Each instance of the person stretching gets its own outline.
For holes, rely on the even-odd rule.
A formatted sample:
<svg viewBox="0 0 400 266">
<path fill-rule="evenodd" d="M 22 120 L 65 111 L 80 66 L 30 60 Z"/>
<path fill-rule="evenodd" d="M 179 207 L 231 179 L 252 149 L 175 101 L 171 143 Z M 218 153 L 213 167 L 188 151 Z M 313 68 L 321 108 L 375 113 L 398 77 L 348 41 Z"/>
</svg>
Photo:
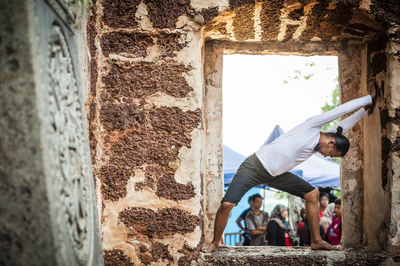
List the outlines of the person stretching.
<svg viewBox="0 0 400 266">
<path fill-rule="evenodd" d="M 345 132 L 366 115 L 367 111 L 371 112 L 372 96 L 368 95 L 363 97 L 347 102 L 329 111 L 312 117 L 276 139 L 271 143 L 263 145 L 240 165 L 217 211 L 214 226 L 214 235 L 211 243 L 203 247 L 203 252 L 209 253 L 215 250 L 218 246 L 231 211 L 247 191 L 256 186 L 263 184 L 305 199 L 306 212 L 311 229 L 311 248 L 315 250 L 326 249 L 331 250 L 337 248 L 322 240 L 319 230 L 319 191 L 303 179 L 288 171 L 309 158 L 313 153 L 318 152 L 324 156 L 337 157 L 343 157 L 349 149 L 350 144 L 348 139 L 341 134 Z M 353 111 L 359 108 L 359 110 L 339 123 L 338 125 L 331 128 L 326 132 L 321 132 L 321 126 Z"/>
</svg>

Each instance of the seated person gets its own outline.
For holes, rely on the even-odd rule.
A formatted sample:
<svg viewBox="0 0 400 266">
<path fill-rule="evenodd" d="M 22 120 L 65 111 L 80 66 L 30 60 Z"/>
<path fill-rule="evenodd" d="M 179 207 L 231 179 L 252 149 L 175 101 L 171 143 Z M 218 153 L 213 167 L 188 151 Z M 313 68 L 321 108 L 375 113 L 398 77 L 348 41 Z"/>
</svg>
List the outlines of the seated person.
<svg viewBox="0 0 400 266">
<path fill-rule="evenodd" d="M 300 219 L 301 219 L 298 224 L 297 232 L 297 236 L 300 236 L 300 231 L 304 224 L 306 219 L 306 212 L 305 208 L 302 208 L 300 212 Z"/>
<path fill-rule="evenodd" d="M 342 227 L 341 208 L 341 201 L 342 200 L 338 199 L 334 201 L 336 202 L 335 203 L 334 216 L 333 216 L 331 225 L 330 226 L 327 233 L 327 238 L 328 242 L 332 245 L 339 245 L 341 240 Z"/>
<path fill-rule="evenodd" d="M 335 204 L 333 203 L 329 203 L 325 210 L 324 209 L 323 216 L 320 221 L 320 225 L 322 226 L 322 231 L 326 233 L 327 232 L 330 225 L 332 221 L 332 217 L 334 213 Z M 325 238 L 323 239 L 326 239 L 326 235 Z"/>
<path fill-rule="evenodd" d="M 283 204 L 278 204 L 271 213 L 271 218 L 268 224 L 267 229 L 267 233 L 268 245 L 275 246 L 291 246 L 289 239 L 289 235 L 291 230 L 289 225 L 286 219 L 288 215 L 287 209 Z"/>
<path fill-rule="evenodd" d="M 310 226 L 306 214 L 303 221 L 305 221 L 304 222 L 303 226 L 299 229 L 300 245 L 301 246 L 306 246 L 306 247 L 311 245 L 311 235 Z M 326 234 L 323 230 L 322 226 L 320 224 L 320 235 L 323 240 L 326 240 Z"/>
<path fill-rule="evenodd" d="M 250 243 L 251 246 L 258 246 L 265 245 L 265 236 L 266 228 L 268 221 L 268 214 L 260 210 L 262 203 L 262 198 L 260 194 L 256 194 L 252 196 L 254 197 L 254 202 L 250 210 L 247 215 L 245 220 L 246 226 L 251 236 Z"/>
<path fill-rule="evenodd" d="M 321 193 L 319 199 L 320 218 L 322 218 L 324 216 L 323 213 L 327 207 L 329 203 L 329 195 L 326 193 Z"/>
</svg>

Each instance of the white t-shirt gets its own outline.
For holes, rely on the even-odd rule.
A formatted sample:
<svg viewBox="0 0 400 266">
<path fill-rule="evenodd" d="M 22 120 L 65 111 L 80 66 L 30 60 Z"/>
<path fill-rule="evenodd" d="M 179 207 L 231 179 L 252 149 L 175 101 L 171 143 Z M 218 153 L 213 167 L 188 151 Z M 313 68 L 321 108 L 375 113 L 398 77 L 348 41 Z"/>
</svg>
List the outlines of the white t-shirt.
<svg viewBox="0 0 400 266">
<path fill-rule="evenodd" d="M 266 170 L 273 176 L 277 176 L 290 170 L 310 157 L 315 152 L 314 149 L 319 142 L 321 126 L 336 119 L 359 108 L 372 103 L 372 97 L 369 95 L 363 97 L 349 101 L 325 113 L 311 117 L 301 124 L 280 136 L 271 143 L 262 145 L 257 152 L 256 150 L 256 155 L 263 165 Z M 337 125 L 329 129 L 327 132 L 336 132 L 336 128 L 339 126 L 343 127 L 343 132 L 345 132 L 366 115 L 366 109 L 362 108 L 342 121 Z"/>
</svg>

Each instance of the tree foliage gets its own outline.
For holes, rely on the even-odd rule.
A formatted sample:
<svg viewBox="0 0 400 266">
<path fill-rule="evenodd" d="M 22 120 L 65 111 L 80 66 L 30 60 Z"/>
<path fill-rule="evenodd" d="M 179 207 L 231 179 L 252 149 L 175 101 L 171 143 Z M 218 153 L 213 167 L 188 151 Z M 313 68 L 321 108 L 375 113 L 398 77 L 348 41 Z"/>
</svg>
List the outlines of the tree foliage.
<svg viewBox="0 0 400 266">
<path fill-rule="evenodd" d="M 335 88 L 332 92 L 331 97 L 328 101 L 325 102 L 324 106 L 321 107 L 321 111 L 324 112 L 330 111 L 331 110 L 338 106 L 339 106 L 340 102 L 339 95 L 339 85 L 337 82 Z M 322 127 L 322 131 L 325 131 L 331 127 L 332 127 L 338 124 L 339 120 L 340 119 L 335 119 L 337 120 L 331 121 L 332 122 L 326 124 Z M 337 81 L 337 77 L 335 80 Z"/>
</svg>

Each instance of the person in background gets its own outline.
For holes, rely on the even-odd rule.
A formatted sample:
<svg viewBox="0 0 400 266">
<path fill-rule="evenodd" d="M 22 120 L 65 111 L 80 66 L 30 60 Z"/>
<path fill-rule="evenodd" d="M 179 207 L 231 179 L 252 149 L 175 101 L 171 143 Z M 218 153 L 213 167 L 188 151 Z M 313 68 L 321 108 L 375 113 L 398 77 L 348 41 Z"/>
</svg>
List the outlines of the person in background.
<svg viewBox="0 0 400 266">
<path fill-rule="evenodd" d="M 297 236 L 301 237 L 300 236 L 300 231 L 304 224 L 306 219 L 306 212 L 305 208 L 302 208 L 300 212 L 300 215 L 301 219 L 298 225 L 297 230 Z"/>
<path fill-rule="evenodd" d="M 267 233 L 268 245 L 273 246 L 291 246 L 290 239 L 289 237 L 291 229 L 286 219 L 288 215 L 287 208 L 281 204 L 277 204 L 271 213 L 271 218 L 268 224 L 267 229 Z"/>
<path fill-rule="evenodd" d="M 300 246 L 304 246 L 307 247 L 311 245 L 311 232 L 309 223 L 307 217 L 307 215 L 305 215 L 304 222 L 303 226 L 300 228 L 299 232 L 300 242 Z M 320 236 L 325 242 L 326 238 L 326 232 L 323 232 L 323 229 L 321 225 L 319 225 Z"/>
<path fill-rule="evenodd" d="M 236 223 L 238 226 L 243 232 L 242 234 L 244 238 L 243 246 L 249 246 L 250 244 L 250 236 L 246 226 L 245 220 L 248 213 L 251 209 L 254 203 L 254 196 L 256 195 L 253 195 L 248 198 L 248 202 L 250 206 L 251 207 L 243 211 L 239 217 L 237 218 Z M 241 221 L 244 221 L 244 228 L 242 225 Z"/>
<path fill-rule="evenodd" d="M 335 202 L 334 216 L 333 216 L 331 225 L 330 226 L 327 233 L 327 238 L 328 242 L 332 245 L 339 245 L 341 240 L 342 227 L 341 208 L 341 200 L 337 199 Z"/>
<path fill-rule="evenodd" d="M 324 239 L 326 239 L 326 234 L 331 223 L 334 212 L 335 204 L 333 203 L 329 203 L 325 210 L 323 212 L 323 216 L 320 221 L 320 224 L 322 228 L 321 230 L 325 235 Z"/>
<path fill-rule="evenodd" d="M 323 216 L 323 213 L 327 207 L 329 203 L 329 195 L 326 193 L 321 193 L 319 199 L 319 206 L 320 220 Z"/>
<path fill-rule="evenodd" d="M 260 210 L 262 203 L 263 199 L 260 194 L 256 194 L 252 196 L 253 204 L 250 211 L 248 212 L 245 220 L 246 226 L 250 234 L 250 246 L 261 246 L 266 244 L 265 234 L 268 221 L 268 214 Z"/>
<path fill-rule="evenodd" d="M 320 193 L 320 194 L 325 193 L 327 193 L 329 197 L 329 203 L 334 203 L 334 202 L 337 198 L 333 193 L 334 189 L 332 187 L 328 186 L 324 187 L 318 187 L 318 189 Z"/>
</svg>

